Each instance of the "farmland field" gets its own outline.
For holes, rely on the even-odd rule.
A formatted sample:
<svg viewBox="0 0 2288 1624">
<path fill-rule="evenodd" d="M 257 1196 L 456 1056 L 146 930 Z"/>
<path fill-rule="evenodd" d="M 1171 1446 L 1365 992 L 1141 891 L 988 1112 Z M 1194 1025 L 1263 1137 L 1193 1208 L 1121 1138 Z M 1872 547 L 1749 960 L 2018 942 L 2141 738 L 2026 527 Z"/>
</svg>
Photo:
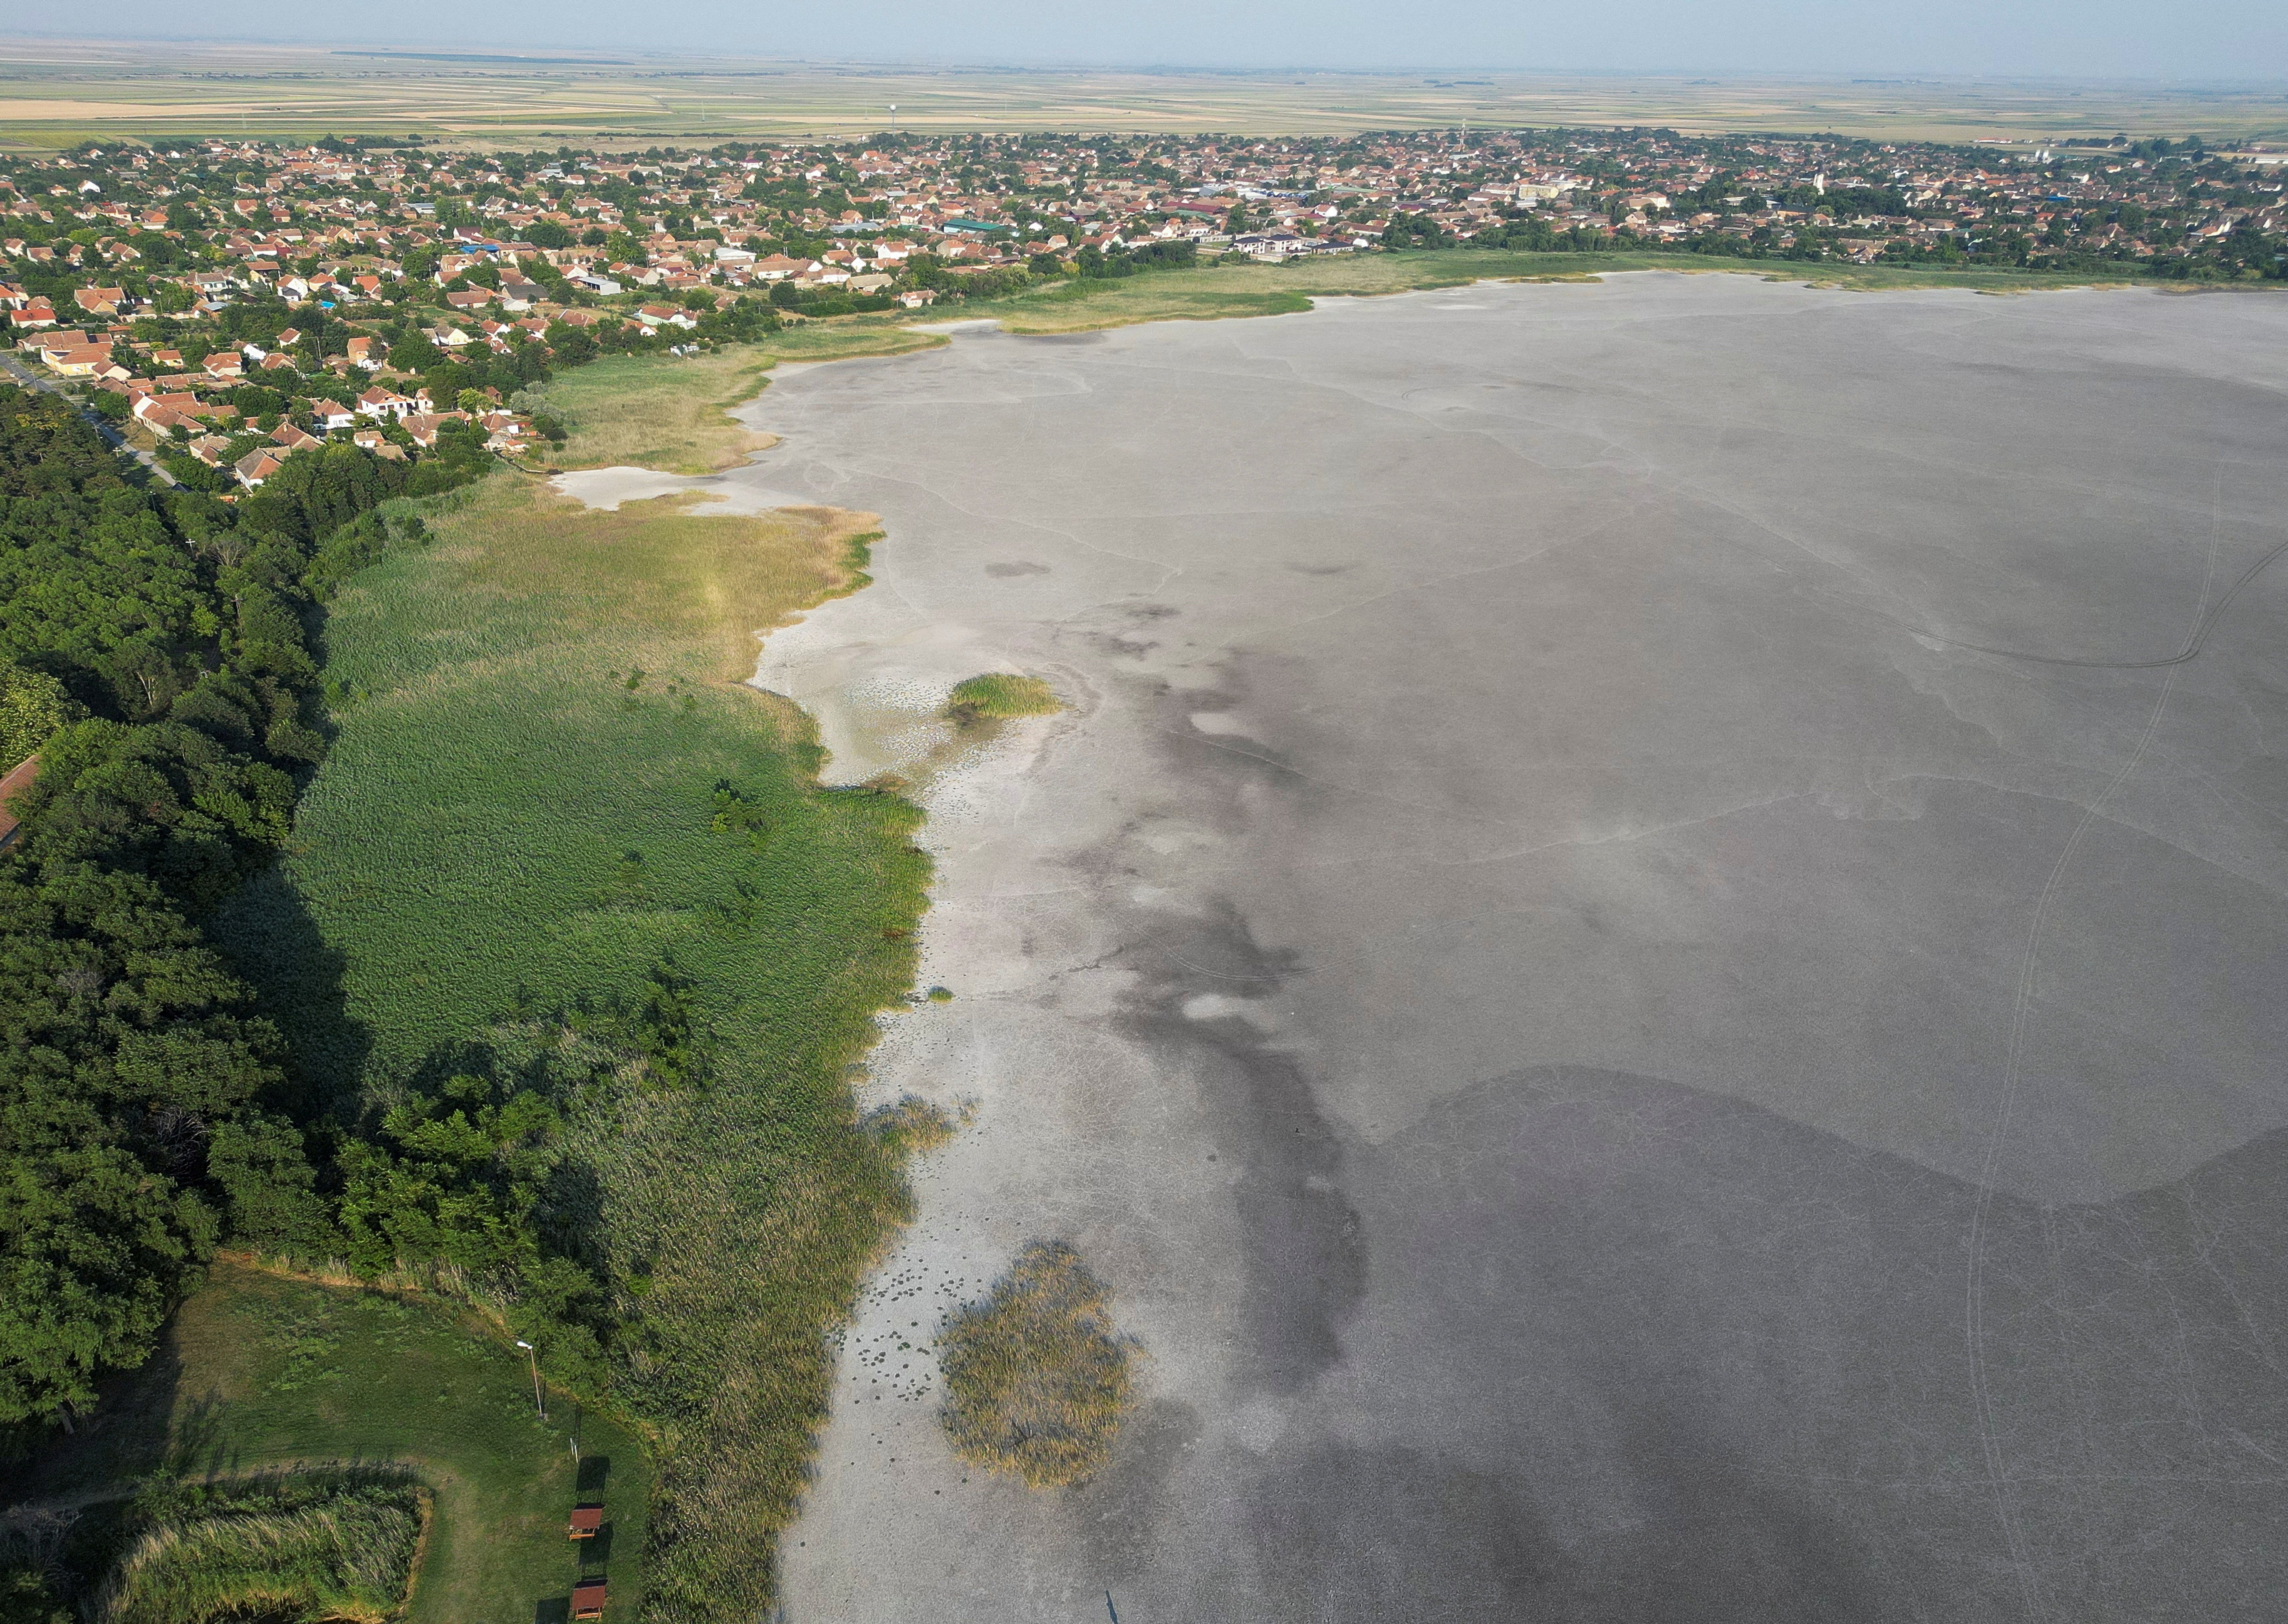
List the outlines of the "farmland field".
<svg viewBox="0 0 2288 1624">
<path fill-rule="evenodd" d="M 942 131 L 1028 129 L 1328 133 L 1374 129 L 1580 125 L 1662 126 L 1685 131 L 1815 130 L 1882 139 L 2029 140 L 2127 130 L 2197 132 L 2213 140 L 2281 137 L 2288 127 L 2277 94 L 2260 86 L 1992 80 L 1869 83 L 1781 77 L 1484 74 L 1465 79 L 1398 73 L 1214 74 L 838 66 L 733 57 L 230 44 L 39 41 L 0 42 L 0 138 L 25 146 L 67 146 L 91 137 L 225 134 L 307 139 L 328 133 L 420 134 L 475 144 L 860 134 L 886 127 Z"/>
</svg>

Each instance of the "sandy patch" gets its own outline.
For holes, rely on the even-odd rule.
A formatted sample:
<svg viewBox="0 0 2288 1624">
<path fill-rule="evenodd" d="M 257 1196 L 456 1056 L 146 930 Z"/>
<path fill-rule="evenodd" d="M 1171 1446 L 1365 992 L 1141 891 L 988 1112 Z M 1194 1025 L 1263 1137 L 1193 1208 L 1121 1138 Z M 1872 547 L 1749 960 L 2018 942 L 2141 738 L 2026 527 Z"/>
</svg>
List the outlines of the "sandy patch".
<svg viewBox="0 0 2288 1624">
<path fill-rule="evenodd" d="M 867 611 L 878 609 L 893 623 L 910 613 L 894 593 L 868 593 L 846 601 L 769 634 L 752 681 L 759 689 L 788 695 L 814 716 L 828 758 L 822 776 L 832 784 L 856 784 L 887 771 L 916 782 L 941 771 L 1014 724 L 965 734 L 945 714 L 953 688 L 969 676 L 1018 668 L 974 629 L 961 625 L 884 625 Z M 847 639 L 853 620 L 874 623 L 854 644 Z M 1038 724 L 1027 718 L 1024 726 L 1037 731 Z"/>
<path fill-rule="evenodd" d="M 754 514 L 784 507 L 814 505 L 809 498 L 742 482 L 727 482 L 722 475 L 679 475 L 631 466 L 568 472 L 551 477 L 552 488 L 598 511 L 616 511 L 624 502 L 646 500 L 680 492 L 693 492 L 714 513 L 727 516 Z"/>
</svg>

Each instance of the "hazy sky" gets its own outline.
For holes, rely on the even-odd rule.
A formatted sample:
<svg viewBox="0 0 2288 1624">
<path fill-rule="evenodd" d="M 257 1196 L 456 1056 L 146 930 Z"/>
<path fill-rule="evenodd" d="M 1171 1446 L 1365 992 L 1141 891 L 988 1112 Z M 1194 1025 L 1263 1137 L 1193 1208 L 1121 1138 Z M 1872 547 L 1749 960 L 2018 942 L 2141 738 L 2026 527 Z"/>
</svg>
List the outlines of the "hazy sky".
<svg viewBox="0 0 2288 1624">
<path fill-rule="evenodd" d="M 86 23 L 115 36 L 500 45 L 527 52 L 555 48 L 656 49 L 845 60 L 1245 68 L 1270 67 L 1490 68 L 1751 73 L 2026 75 L 2152 78 L 2288 78 L 2288 0 L 2203 0 L 2182 9 L 2146 0 L 1637 0 L 1633 4 L 1542 0 L 1151 0 L 1124 5 L 1053 0 L 872 0 L 859 5 L 777 0 L 559 0 L 547 5 L 474 6 L 463 0 L 388 0 L 381 6 L 287 7 L 268 0 L 115 0 Z"/>
</svg>

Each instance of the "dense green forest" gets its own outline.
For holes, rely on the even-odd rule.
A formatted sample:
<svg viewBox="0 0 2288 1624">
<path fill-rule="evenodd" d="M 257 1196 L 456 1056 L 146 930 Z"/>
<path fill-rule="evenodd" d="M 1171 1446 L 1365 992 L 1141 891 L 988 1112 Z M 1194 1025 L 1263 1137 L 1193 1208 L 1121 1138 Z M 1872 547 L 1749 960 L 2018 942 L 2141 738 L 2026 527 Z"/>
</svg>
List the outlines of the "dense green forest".
<svg viewBox="0 0 2288 1624">
<path fill-rule="evenodd" d="M 37 782 L 14 801 L 22 824 L 0 867 L 0 1425 L 49 1422 L 90 1404 L 102 1375 L 142 1360 L 191 1272 L 226 1243 L 293 1258 L 347 1257 L 373 1270 L 430 1261 L 497 1284 L 512 1279 L 535 1323 L 556 1331 L 584 1289 L 578 1266 L 544 1256 L 531 1218 L 533 1179 L 553 1127 L 546 1109 L 502 1109 L 451 1079 L 363 1123 L 296 1068 L 285 1039 L 203 931 L 212 912 L 287 841 L 298 792 L 328 745 L 315 653 L 327 599 L 338 582 L 422 529 L 399 496 L 407 469 L 342 443 L 301 456 L 234 506 L 197 491 L 154 492 L 67 403 L 10 388 L 0 391 L 0 736 L 12 764 L 36 751 Z"/>
</svg>

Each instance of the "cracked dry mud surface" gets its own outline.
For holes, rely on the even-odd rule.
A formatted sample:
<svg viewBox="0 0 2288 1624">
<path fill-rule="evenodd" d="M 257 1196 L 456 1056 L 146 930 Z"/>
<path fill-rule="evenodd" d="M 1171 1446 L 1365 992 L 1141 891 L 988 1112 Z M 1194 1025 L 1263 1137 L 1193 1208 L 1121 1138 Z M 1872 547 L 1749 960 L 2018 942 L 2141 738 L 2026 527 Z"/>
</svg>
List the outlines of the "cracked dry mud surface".
<svg viewBox="0 0 2288 1624">
<path fill-rule="evenodd" d="M 957 997 L 889 1020 L 872 1087 L 978 1103 L 977 1121 L 922 1169 L 920 1216 L 852 1329 L 814 1491 L 782 1556 L 790 1620 L 1261 1620 L 2260 1619 L 2288 1586 L 2288 563 L 2246 576 L 2288 537 L 2288 299 L 2123 293 L 1848 295 L 1727 277 L 1632 276 L 1596 286 L 1487 287 L 1322 307 L 1310 314 L 1036 340 L 963 331 L 946 351 L 782 374 L 748 415 L 785 442 L 722 482 L 883 514 L 875 586 L 770 638 L 759 679 L 817 709 L 841 780 L 940 751 L 930 712 L 956 680 L 994 666 L 1048 675 L 1075 707 L 960 758 L 926 789 L 941 876 L 922 974 Z M 1034 1494 L 956 1463 L 935 1425 L 928 1333 L 1031 1238 L 1076 1242 L 1148 1353 L 1113 1469 L 1077 1492 Z"/>
</svg>

